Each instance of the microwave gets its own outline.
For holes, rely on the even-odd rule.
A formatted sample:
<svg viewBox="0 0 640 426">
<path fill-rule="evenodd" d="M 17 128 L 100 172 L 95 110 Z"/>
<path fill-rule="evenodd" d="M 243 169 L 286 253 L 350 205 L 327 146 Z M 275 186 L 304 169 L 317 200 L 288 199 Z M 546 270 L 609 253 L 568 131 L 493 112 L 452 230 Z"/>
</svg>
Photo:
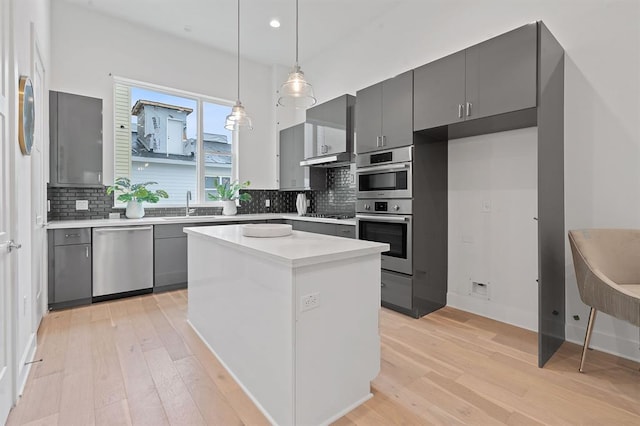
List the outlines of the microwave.
<svg viewBox="0 0 640 426">
<path fill-rule="evenodd" d="M 362 154 L 357 156 L 356 185 L 357 199 L 396 198 L 412 198 L 412 147 L 405 147 L 387 151 Z"/>
</svg>

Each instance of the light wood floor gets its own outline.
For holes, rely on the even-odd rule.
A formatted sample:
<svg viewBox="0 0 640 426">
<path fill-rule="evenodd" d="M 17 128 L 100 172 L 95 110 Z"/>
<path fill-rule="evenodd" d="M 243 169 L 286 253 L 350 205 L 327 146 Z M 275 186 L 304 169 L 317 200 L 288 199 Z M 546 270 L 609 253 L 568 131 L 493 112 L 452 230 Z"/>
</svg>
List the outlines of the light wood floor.
<svg viewBox="0 0 640 426">
<path fill-rule="evenodd" d="M 389 425 L 458 424 L 492 425 L 567 424 L 640 425 L 640 364 L 590 350 L 585 375 L 577 372 L 580 347 L 566 343 L 544 369 L 537 368 L 537 347 L 534 333 L 450 308 L 445 308 L 418 321 L 387 310 L 381 310 L 382 357 L 380 374 L 372 384 L 374 398 L 339 420 L 336 425 Z M 178 291 L 122 300 L 51 313 L 43 321 L 38 334 L 39 346 L 36 359 L 45 359 L 33 366 L 23 396 L 10 415 L 8 425 L 115 425 L 119 424 L 174 425 L 263 425 L 267 421 L 201 342 L 186 322 L 187 292 Z"/>
</svg>

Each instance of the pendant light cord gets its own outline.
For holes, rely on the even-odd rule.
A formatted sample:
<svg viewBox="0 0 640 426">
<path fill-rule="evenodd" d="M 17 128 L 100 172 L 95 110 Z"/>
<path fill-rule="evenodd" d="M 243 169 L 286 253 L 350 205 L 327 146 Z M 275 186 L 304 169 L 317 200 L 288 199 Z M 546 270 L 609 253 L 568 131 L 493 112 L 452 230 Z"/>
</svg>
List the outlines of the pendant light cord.
<svg viewBox="0 0 640 426">
<path fill-rule="evenodd" d="M 240 0 L 238 0 L 237 5 L 238 12 L 237 15 L 237 101 L 241 100 L 240 99 Z"/>
<path fill-rule="evenodd" d="M 299 62 L 298 59 L 298 53 L 299 35 L 298 33 L 299 29 L 299 23 L 298 25 L 299 19 L 298 4 L 298 0 L 296 0 L 296 66 L 297 66 Z"/>
</svg>

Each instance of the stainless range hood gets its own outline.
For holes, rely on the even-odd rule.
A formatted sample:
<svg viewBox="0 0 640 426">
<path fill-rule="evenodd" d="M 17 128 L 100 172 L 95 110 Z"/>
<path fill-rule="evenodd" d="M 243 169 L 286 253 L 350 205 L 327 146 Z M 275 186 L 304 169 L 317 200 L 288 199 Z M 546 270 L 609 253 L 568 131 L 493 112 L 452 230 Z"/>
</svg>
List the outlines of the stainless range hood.
<svg viewBox="0 0 640 426">
<path fill-rule="evenodd" d="M 300 162 L 300 166 L 325 167 L 339 167 L 348 165 L 354 161 L 353 149 L 354 141 L 354 113 L 356 98 L 351 95 L 344 95 L 308 109 L 306 113 L 306 119 L 304 127 L 304 133 L 305 153 L 308 153 L 304 160 Z"/>
</svg>

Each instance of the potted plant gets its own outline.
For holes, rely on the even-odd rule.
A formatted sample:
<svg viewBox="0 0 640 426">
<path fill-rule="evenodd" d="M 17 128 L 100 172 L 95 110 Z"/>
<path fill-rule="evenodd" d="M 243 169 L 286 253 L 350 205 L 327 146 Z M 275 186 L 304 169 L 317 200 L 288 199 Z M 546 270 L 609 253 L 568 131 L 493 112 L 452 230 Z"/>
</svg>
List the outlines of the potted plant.
<svg viewBox="0 0 640 426">
<path fill-rule="evenodd" d="M 169 198 L 168 194 L 165 190 L 159 189 L 154 191 L 147 189 L 147 186 L 157 184 L 157 182 L 148 182 L 132 184 L 129 178 L 124 177 L 120 177 L 115 180 L 114 185 L 107 187 L 107 194 L 111 194 L 115 191 L 120 192 L 116 200 L 127 203 L 126 214 L 127 218 L 141 218 L 145 215 L 142 202 L 157 203 L 160 198 Z"/>
<path fill-rule="evenodd" d="M 251 195 L 247 193 L 240 194 L 239 191 L 246 188 L 250 185 L 250 180 L 243 183 L 236 182 L 230 182 L 218 184 L 214 184 L 217 192 L 213 194 L 209 192 L 208 197 L 213 200 L 223 202 L 223 215 L 234 215 L 237 213 L 236 200 L 243 201 L 251 201 Z"/>
</svg>

